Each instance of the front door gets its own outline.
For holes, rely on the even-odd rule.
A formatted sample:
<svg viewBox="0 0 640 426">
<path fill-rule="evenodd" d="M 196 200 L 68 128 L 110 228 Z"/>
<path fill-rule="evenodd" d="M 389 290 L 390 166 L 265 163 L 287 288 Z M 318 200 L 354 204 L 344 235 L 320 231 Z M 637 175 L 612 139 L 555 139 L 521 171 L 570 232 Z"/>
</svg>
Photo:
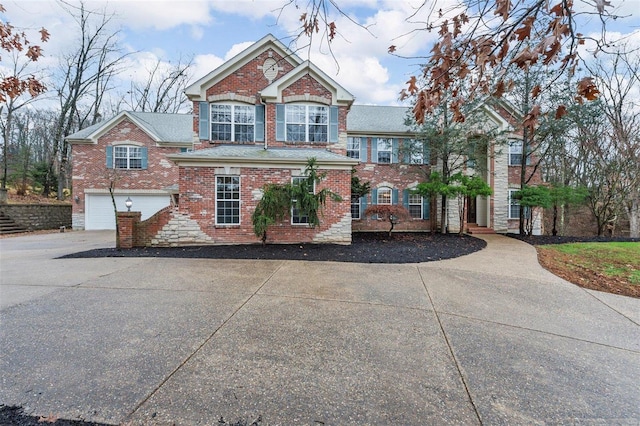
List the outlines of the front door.
<svg viewBox="0 0 640 426">
<path fill-rule="evenodd" d="M 477 223 L 477 217 L 476 210 L 477 212 L 476 203 L 476 197 L 467 197 L 467 223 L 471 224 L 476 223 Z"/>
</svg>

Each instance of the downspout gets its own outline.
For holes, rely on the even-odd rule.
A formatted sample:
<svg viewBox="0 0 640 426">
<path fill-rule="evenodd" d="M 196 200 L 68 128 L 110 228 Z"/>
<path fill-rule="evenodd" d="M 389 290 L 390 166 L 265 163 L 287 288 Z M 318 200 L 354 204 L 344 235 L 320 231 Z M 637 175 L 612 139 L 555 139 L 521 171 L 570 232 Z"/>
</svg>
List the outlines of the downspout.
<svg viewBox="0 0 640 426">
<path fill-rule="evenodd" d="M 259 101 L 259 103 L 264 106 L 264 112 L 265 112 L 264 116 L 264 120 L 263 120 L 265 128 L 264 131 L 264 144 L 263 149 L 266 150 L 268 149 L 267 142 L 267 133 L 266 129 L 267 117 L 267 110 L 266 105 L 263 101 L 262 97 L 258 95 Z"/>
</svg>

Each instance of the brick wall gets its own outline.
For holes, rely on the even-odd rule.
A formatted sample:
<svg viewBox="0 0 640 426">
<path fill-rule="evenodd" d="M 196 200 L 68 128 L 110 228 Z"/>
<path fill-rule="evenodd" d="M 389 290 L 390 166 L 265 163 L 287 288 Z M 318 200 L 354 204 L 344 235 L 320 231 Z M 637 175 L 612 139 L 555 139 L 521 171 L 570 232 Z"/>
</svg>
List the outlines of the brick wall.
<svg viewBox="0 0 640 426">
<path fill-rule="evenodd" d="M 241 204 L 239 225 L 216 225 L 215 220 L 216 204 L 215 206 L 216 171 L 215 167 L 180 167 L 180 181 L 181 195 L 179 207 L 179 213 L 196 222 L 202 232 L 210 237 L 214 243 L 254 243 L 260 241 L 253 232 L 251 216 L 261 197 L 261 189 L 265 183 L 287 183 L 291 181 L 291 176 L 301 176 L 301 169 L 242 168 L 238 170 L 240 178 L 240 194 Z M 291 225 L 289 217 L 279 223 L 272 225 L 267 233 L 269 242 L 313 242 L 317 235 L 329 230 L 350 214 L 350 170 L 327 170 L 327 178 L 319 184 L 317 190 L 327 187 L 342 196 L 343 200 L 339 202 L 329 200 L 321 213 L 321 225 L 315 228 L 304 225 Z M 343 243 L 347 237 L 350 240 L 350 227 L 341 226 L 339 240 Z M 324 236 L 323 241 L 330 237 Z M 334 227 L 334 234 L 338 231 Z"/>
<path fill-rule="evenodd" d="M 116 181 L 116 190 L 137 190 L 162 189 L 177 182 L 178 174 L 177 166 L 165 158 L 168 154 L 180 152 L 180 148 L 158 147 L 155 141 L 128 119 L 125 119 L 99 138 L 97 144 L 72 144 L 72 163 L 73 195 L 79 202 L 73 204 L 73 217 L 78 219 L 78 223 L 73 223 L 77 227 L 84 227 L 84 223 L 80 224 L 80 220 L 84 221 L 85 207 L 84 202 L 86 189 L 99 189 L 108 190 L 111 179 Z M 141 170 L 109 169 L 106 164 L 106 146 L 121 143 L 148 147 L 148 169 Z"/>
<path fill-rule="evenodd" d="M 372 163 L 372 139 L 370 136 L 367 140 L 367 163 L 362 163 L 356 167 L 356 172 L 361 182 L 371 182 L 371 190 L 384 185 L 398 190 L 398 204 L 403 206 L 403 190 L 415 187 L 419 183 L 425 181 L 430 173 L 430 165 L 384 164 Z M 353 221 L 352 227 L 353 231 L 388 231 L 390 226 L 389 222 L 362 217 L 364 212 L 361 212 L 362 219 Z M 409 219 L 401 221 L 394 227 L 394 231 L 428 231 L 430 227 L 430 220 Z M 367 196 L 367 206 L 373 205 L 372 196 L 370 192 Z M 404 139 L 400 139 L 401 144 Z"/>
<path fill-rule="evenodd" d="M 11 218 L 15 222 L 31 231 L 36 230 L 58 229 L 63 226 L 70 228 L 72 224 L 72 208 L 71 204 L 58 205 L 42 204 L 19 205 L 15 204 L 5 205 L 0 206 L 0 211 Z"/>
</svg>

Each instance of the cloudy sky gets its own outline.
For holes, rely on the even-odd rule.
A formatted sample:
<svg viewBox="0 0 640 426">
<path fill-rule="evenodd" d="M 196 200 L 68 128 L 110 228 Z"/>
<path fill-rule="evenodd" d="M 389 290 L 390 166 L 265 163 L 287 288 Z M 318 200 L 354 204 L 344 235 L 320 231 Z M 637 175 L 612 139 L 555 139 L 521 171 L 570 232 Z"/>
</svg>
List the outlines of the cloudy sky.
<svg viewBox="0 0 640 426">
<path fill-rule="evenodd" d="M 84 3 L 90 9 L 114 12 L 113 31 L 119 31 L 119 43 L 124 51 L 132 52 L 126 72 L 121 76 L 122 80 L 141 78 L 145 70 L 158 60 L 175 62 L 180 58 L 194 58 L 193 79 L 199 78 L 269 32 L 288 44 L 298 29 L 301 10 L 295 8 L 295 0 L 288 7 L 281 8 L 291 0 L 177 0 L 169 1 L 147 0 L 112 0 L 108 2 L 88 0 Z M 337 3 L 348 16 L 332 16 L 338 26 L 339 34 L 331 45 L 332 58 L 326 45 L 316 45 L 298 52 L 299 56 L 310 59 L 353 94 L 357 103 L 388 105 L 398 104 L 398 94 L 409 77 L 417 72 L 421 56 L 425 56 L 436 35 L 414 29 L 423 28 L 430 8 L 425 6 L 416 13 L 423 0 L 338 0 Z M 54 66 L 57 57 L 73 47 L 76 35 L 70 29 L 76 27 L 69 16 L 55 0 L 0 0 L 6 10 L 3 20 L 8 20 L 15 26 L 36 30 L 44 26 L 51 33 L 51 40 L 44 46 L 46 57 L 40 62 L 41 66 Z M 629 35 L 640 47 L 640 0 L 610 0 L 618 14 L 626 17 L 615 21 L 608 29 L 619 35 Z M 584 27 L 577 30 L 586 33 L 599 29 L 592 18 L 579 21 Z M 437 8 L 448 8 L 454 0 L 436 0 Z M 390 45 L 395 45 L 401 58 L 390 55 L 387 51 Z M 585 0 L 577 0 L 578 8 L 586 8 Z M 301 7 L 305 7 L 308 0 L 297 0 Z"/>
</svg>

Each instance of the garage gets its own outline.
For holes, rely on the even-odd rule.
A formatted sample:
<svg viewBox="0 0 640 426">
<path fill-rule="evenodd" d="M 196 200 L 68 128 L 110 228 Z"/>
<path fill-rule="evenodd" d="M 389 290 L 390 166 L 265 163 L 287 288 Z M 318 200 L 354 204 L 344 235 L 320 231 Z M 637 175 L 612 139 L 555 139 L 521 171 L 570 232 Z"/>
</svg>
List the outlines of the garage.
<svg viewBox="0 0 640 426">
<path fill-rule="evenodd" d="M 115 220 L 113 206 L 110 194 L 85 194 L 85 230 L 96 230 L 115 229 Z M 141 212 L 141 220 L 147 219 L 157 212 L 165 207 L 170 205 L 170 197 L 168 193 L 158 194 L 130 193 L 116 194 L 115 199 L 118 211 L 126 211 L 125 201 L 129 196 L 133 203 L 131 211 L 137 211 Z"/>
</svg>

